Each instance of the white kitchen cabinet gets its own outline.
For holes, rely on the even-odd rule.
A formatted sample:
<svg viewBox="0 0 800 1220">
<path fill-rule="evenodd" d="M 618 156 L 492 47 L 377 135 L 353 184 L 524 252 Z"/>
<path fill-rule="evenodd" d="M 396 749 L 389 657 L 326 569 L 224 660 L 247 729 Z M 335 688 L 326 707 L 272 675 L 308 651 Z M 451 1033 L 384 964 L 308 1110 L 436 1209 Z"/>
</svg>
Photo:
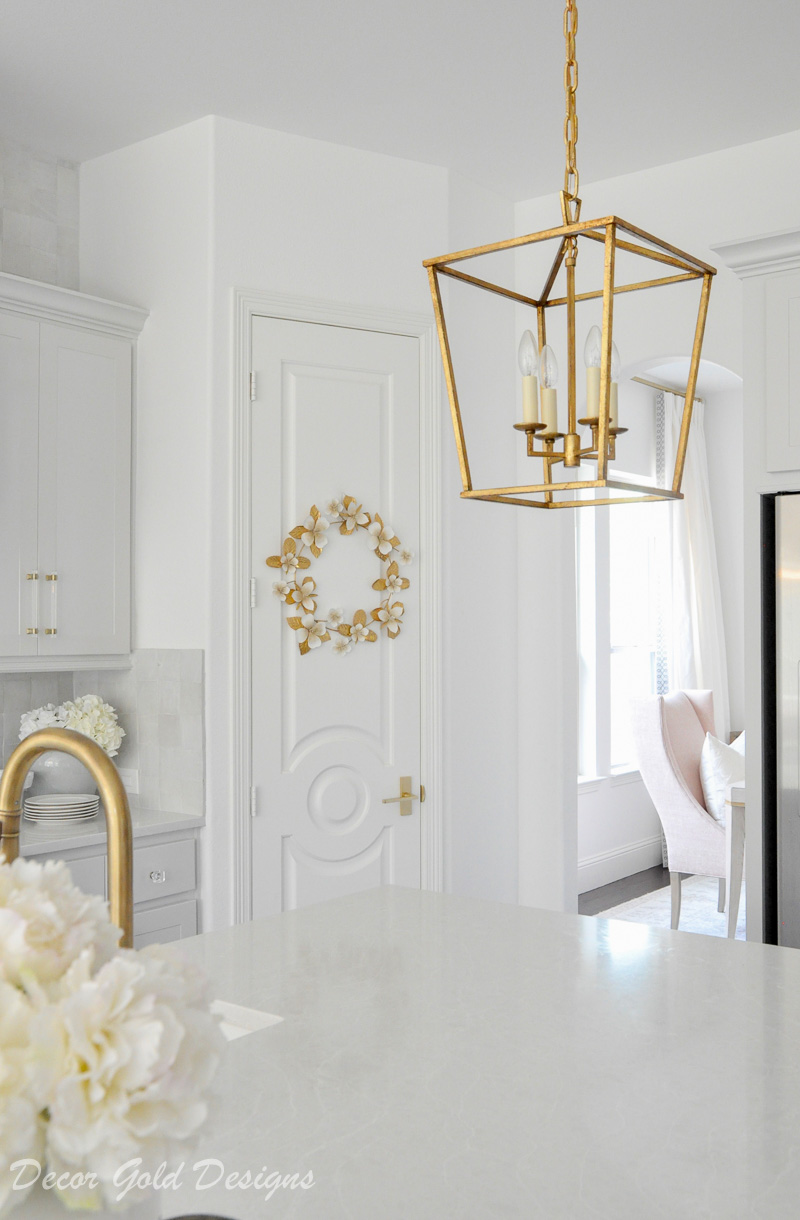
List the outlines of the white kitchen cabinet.
<svg viewBox="0 0 800 1220">
<path fill-rule="evenodd" d="M 130 653 L 131 575 L 131 477 L 132 373 L 136 337 L 147 315 L 143 310 L 0 274 L 0 619 L 0 671 L 115 666 Z"/>
<path fill-rule="evenodd" d="M 195 831 L 172 831 L 162 834 L 156 833 L 143 837 L 135 833 L 133 859 L 134 947 L 139 948 L 155 943 L 165 943 L 196 934 L 198 930 L 198 856 L 199 844 Z M 23 824 L 22 854 L 31 858 L 62 860 L 69 867 L 73 882 L 85 893 L 107 898 L 107 855 L 104 842 L 84 847 L 31 851 L 31 843 L 26 841 L 27 824 Z"/>
</svg>

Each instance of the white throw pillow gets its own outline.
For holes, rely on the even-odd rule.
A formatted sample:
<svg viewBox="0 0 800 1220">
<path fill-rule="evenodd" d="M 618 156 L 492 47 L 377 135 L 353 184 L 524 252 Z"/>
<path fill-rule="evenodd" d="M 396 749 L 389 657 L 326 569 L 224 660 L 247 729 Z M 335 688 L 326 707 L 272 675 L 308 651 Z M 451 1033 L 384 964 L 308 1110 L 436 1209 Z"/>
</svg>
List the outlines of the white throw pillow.
<svg viewBox="0 0 800 1220">
<path fill-rule="evenodd" d="M 745 758 L 745 731 L 743 731 L 730 743 L 730 747 L 735 750 Z"/>
<path fill-rule="evenodd" d="M 728 787 L 732 784 L 745 782 L 745 760 L 737 745 L 741 739 L 743 745 L 744 734 L 740 735 L 735 745 L 728 746 L 715 737 L 711 733 L 707 733 L 702 749 L 700 763 L 700 777 L 707 810 L 721 825 L 726 823 L 726 796 Z"/>
</svg>

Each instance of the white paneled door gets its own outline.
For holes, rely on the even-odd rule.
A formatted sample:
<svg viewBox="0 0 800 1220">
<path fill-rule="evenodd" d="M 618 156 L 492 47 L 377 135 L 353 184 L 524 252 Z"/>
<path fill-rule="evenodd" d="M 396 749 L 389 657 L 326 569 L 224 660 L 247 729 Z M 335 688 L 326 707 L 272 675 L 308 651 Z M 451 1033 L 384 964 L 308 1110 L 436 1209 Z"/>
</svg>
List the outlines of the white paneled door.
<svg viewBox="0 0 800 1220">
<path fill-rule="evenodd" d="M 343 327 L 255 317 L 252 338 L 255 399 L 252 403 L 252 572 L 255 582 L 252 633 L 253 916 L 258 917 L 388 883 L 419 887 L 421 802 L 384 804 L 401 793 L 400 778 L 409 775 L 414 795 L 420 788 L 420 649 L 418 564 L 399 569 L 411 586 L 397 595 L 405 607 L 400 636 L 358 643 L 345 656 L 334 653 L 332 640 L 302 656 L 287 617 L 298 612 L 275 597 L 272 584 L 283 576 L 264 564 L 315 503 L 323 514 L 330 499 L 351 495 L 371 514 L 378 513 L 404 544 L 417 553 L 419 528 L 419 361 L 417 341 L 408 337 Z M 374 553 L 374 541 L 362 528 L 345 537 L 331 527 L 324 550 L 304 574 L 314 579 L 317 620 L 338 608 L 352 624 L 355 611 L 377 608 L 382 594 L 371 586 L 386 570 Z"/>
</svg>

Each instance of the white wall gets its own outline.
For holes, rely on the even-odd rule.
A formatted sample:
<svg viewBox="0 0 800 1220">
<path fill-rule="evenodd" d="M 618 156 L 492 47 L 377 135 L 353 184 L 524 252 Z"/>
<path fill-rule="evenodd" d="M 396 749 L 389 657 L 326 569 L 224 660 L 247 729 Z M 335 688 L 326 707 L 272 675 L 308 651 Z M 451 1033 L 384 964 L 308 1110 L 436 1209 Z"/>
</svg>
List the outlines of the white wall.
<svg viewBox="0 0 800 1220">
<path fill-rule="evenodd" d="M 151 313 L 139 340 L 134 449 L 134 646 L 138 648 L 206 648 L 208 643 L 209 532 L 209 433 L 211 409 L 210 297 L 209 256 L 212 230 L 211 123 L 205 119 L 84 164 L 81 168 L 81 291 L 146 306 Z"/>
<path fill-rule="evenodd" d="M 211 117 L 83 166 L 83 288 L 143 304 L 152 310 L 142 341 L 137 448 L 136 556 L 137 646 L 205 647 L 207 668 L 207 801 L 204 886 L 206 926 L 225 925 L 231 917 L 230 852 L 229 616 L 231 500 L 232 288 L 250 288 L 362 305 L 431 312 L 422 259 L 483 236 L 485 223 L 510 233 L 511 206 L 440 169 Z M 516 766 L 513 709 L 516 673 L 513 588 L 506 597 L 502 630 L 491 620 L 497 609 L 490 582 L 514 570 L 513 513 L 506 514 L 504 539 L 496 545 L 497 522 L 490 508 L 483 515 L 456 498 L 452 438 L 444 436 L 445 648 L 447 884 L 456 891 L 512 900 L 516 897 Z"/>
</svg>

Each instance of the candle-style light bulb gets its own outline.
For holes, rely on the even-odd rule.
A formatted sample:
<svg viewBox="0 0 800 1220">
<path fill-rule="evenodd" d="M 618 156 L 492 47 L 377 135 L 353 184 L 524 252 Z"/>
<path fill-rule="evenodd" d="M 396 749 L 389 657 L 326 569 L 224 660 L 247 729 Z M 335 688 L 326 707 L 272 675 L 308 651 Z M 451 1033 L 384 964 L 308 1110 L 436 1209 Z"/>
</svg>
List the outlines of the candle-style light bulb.
<svg viewBox="0 0 800 1220">
<path fill-rule="evenodd" d="M 538 349 L 533 333 L 527 328 L 522 334 L 518 350 L 518 360 L 520 371 L 523 376 L 536 376 L 538 368 Z"/>
<path fill-rule="evenodd" d="M 584 360 L 586 367 L 586 390 L 587 404 L 586 415 L 590 418 L 599 418 L 600 386 L 600 369 L 602 358 L 602 333 L 599 326 L 593 325 L 588 332 L 584 349 Z"/>
<path fill-rule="evenodd" d="M 541 388 L 542 421 L 545 425 L 545 435 L 558 433 L 557 409 L 557 393 L 556 386 L 558 378 L 558 367 L 556 358 L 552 348 L 548 345 L 544 345 L 539 356 L 539 380 Z"/>
<path fill-rule="evenodd" d="M 539 379 L 542 386 L 547 389 L 555 389 L 558 379 L 558 366 L 554 351 L 547 343 L 541 350 L 539 361 Z"/>
<path fill-rule="evenodd" d="M 530 330 L 525 330 L 522 335 L 518 350 L 518 360 L 520 371 L 522 375 L 522 393 L 523 423 L 539 423 L 537 374 L 538 366 L 538 351 L 535 338 Z"/>
<path fill-rule="evenodd" d="M 600 368 L 602 357 L 602 333 L 599 326 L 593 325 L 588 332 L 584 349 L 584 361 L 587 368 Z"/>
<path fill-rule="evenodd" d="M 619 426 L 618 409 L 618 384 L 621 364 L 619 352 L 616 343 L 612 341 L 611 350 L 611 365 L 610 369 L 611 377 L 610 393 L 609 416 L 609 426 L 615 428 Z"/>
</svg>

